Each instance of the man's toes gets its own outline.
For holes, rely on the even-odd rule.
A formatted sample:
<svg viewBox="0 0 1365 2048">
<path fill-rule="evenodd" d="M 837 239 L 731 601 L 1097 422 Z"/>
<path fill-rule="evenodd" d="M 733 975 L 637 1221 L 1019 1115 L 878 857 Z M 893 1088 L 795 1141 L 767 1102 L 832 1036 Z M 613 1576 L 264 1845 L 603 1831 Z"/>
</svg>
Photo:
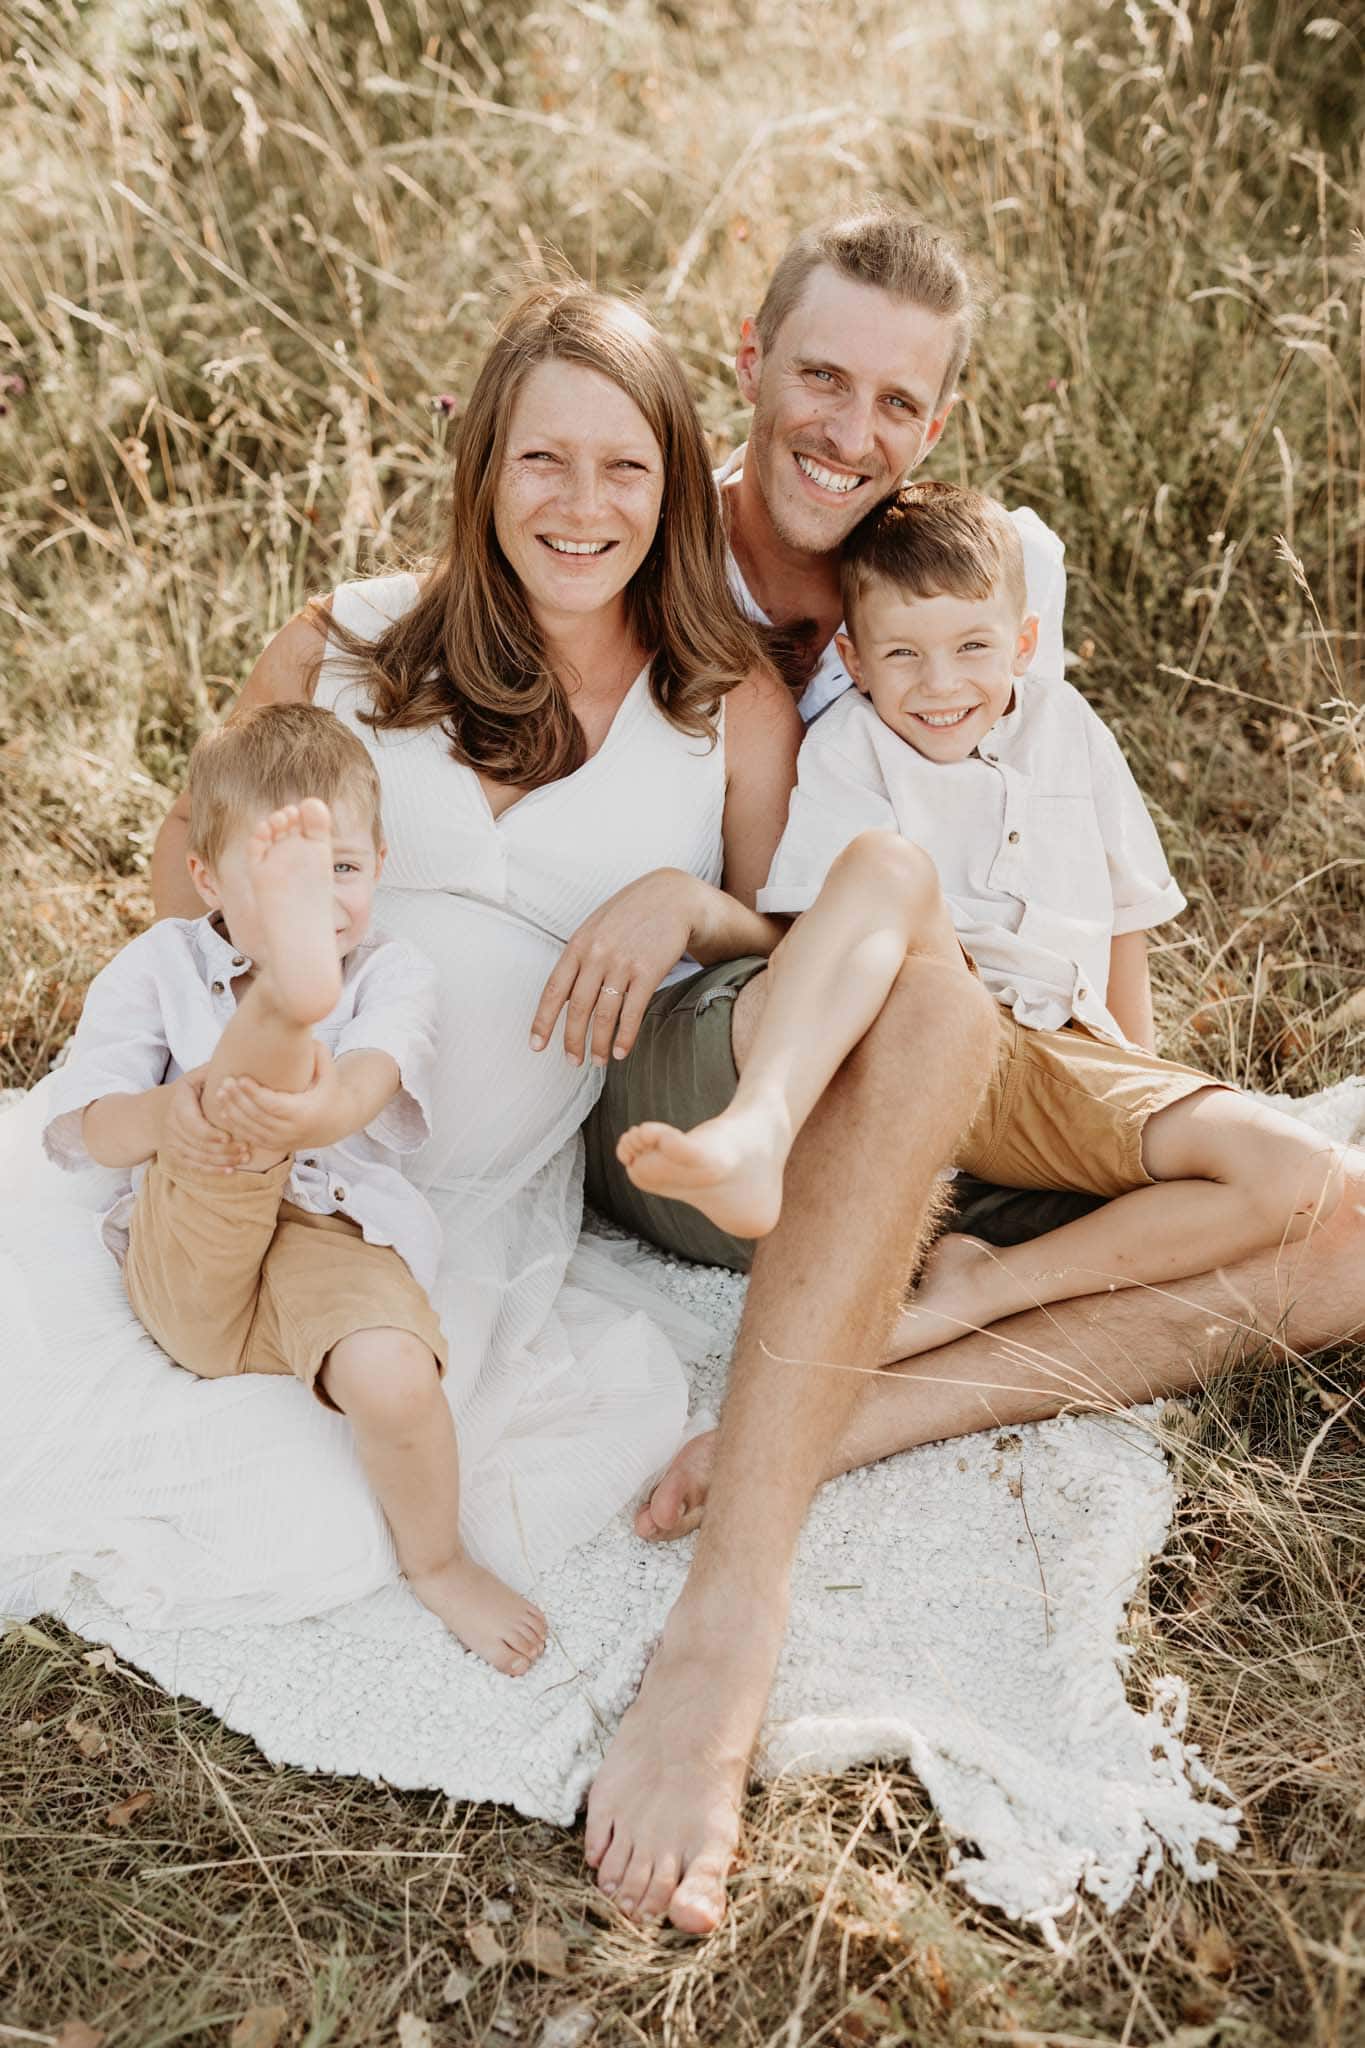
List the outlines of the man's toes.
<svg viewBox="0 0 1365 2048">
<path fill-rule="evenodd" d="M 650 1882 L 639 1903 L 637 1916 L 643 1921 L 656 1921 L 662 1918 L 677 1887 L 681 1866 L 680 1859 L 670 1851 L 656 1862 Z"/>
<path fill-rule="evenodd" d="M 641 1849 L 636 1849 L 616 1891 L 616 1903 L 622 1912 L 633 1916 L 650 1888 L 653 1874 L 653 1860 L 650 1854 Z"/>
<path fill-rule="evenodd" d="M 609 1895 L 614 1896 L 619 1891 L 622 1880 L 633 1858 L 634 1848 L 632 1840 L 618 1831 L 614 1831 L 610 1843 L 597 1868 L 597 1881 L 600 1888 Z"/>
<path fill-rule="evenodd" d="M 690 1864 L 668 1903 L 667 1918 L 681 1931 L 698 1935 L 710 1934 L 718 1927 L 724 1915 L 725 1903 L 725 1879 L 730 1861 L 708 1856 L 699 1858 Z"/>
</svg>

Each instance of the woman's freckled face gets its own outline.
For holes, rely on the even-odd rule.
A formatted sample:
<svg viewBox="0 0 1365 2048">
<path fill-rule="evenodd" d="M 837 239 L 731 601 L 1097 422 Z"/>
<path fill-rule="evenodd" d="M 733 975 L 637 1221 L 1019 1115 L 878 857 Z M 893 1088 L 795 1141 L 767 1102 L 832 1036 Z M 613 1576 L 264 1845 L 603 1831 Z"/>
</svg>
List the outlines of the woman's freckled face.
<svg viewBox="0 0 1365 2048">
<path fill-rule="evenodd" d="M 624 590 L 647 556 L 658 526 L 664 483 L 662 454 L 651 428 L 634 401 L 608 377 L 581 365 L 551 359 L 534 367 L 526 376 L 514 402 L 494 500 L 494 530 L 505 557 L 524 588 L 532 612 L 543 625 L 567 617 L 587 615 L 620 601 Z"/>
</svg>

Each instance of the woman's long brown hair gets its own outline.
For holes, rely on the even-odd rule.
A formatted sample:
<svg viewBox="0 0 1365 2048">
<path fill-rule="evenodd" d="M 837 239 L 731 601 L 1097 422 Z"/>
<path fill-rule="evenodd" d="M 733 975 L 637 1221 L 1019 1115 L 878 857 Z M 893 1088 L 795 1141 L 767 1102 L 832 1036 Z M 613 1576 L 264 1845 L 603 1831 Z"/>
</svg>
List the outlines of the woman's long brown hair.
<svg viewBox="0 0 1365 2048">
<path fill-rule="evenodd" d="M 650 658 L 650 691 L 663 714 L 683 732 L 714 738 L 719 700 L 765 659 L 759 637 L 737 608 L 726 575 L 724 530 L 703 431 L 677 356 L 636 308 L 575 282 L 534 286 L 506 314 L 468 402 L 456 441 L 449 538 L 410 610 L 372 643 L 329 621 L 319 621 L 357 662 L 374 707 L 366 716 L 377 729 L 410 729 L 440 723 L 454 756 L 499 782 L 533 788 L 569 774 L 584 760 L 585 741 L 563 680 L 554 672 L 521 586 L 502 552 L 494 528 L 494 499 L 515 398 L 530 368 L 551 358 L 581 365 L 611 378 L 639 408 L 661 448 L 664 481 L 660 518 L 652 547 L 625 592 L 628 622 Z"/>
</svg>

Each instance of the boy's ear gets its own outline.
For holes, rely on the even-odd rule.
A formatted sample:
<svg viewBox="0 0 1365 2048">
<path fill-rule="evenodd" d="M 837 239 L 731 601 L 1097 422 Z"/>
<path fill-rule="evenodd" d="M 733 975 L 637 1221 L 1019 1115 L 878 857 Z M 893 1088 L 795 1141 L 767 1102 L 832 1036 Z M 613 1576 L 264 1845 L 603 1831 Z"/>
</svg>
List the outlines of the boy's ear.
<svg viewBox="0 0 1365 2048">
<path fill-rule="evenodd" d="M 375 879 L 377 883 L 383 870 L 388 851 L 387 843 L 381 840 L 376 850 Z"/>
<path fill-rule="evenodd" d="M 1013 663 L 1013 674 L 1022 674 L 1033 661 L 1037 649 L 1040 620 L 1038 614 L 1030 613 L 1025 616 L 1021 623 Z"/>
<path fill-rule="evenodd" d="M 867 686 L 864 680 L 855 643 L 846 632 L 841 631 L 836 634 L 836 645 L 839 656 L 855 685 L 863 694 L 867 694 Z"/>
<path fill-rule="evenodd" d="M 202 900 L 211 911 L 220 908 L 222 900 L 211 870 L 199 853 L 191 851 L 187 855 L 187 866 L 191 882 Z"/>
<path fill-rule="evenodd" d="M 746 403 L 755 404 L 762 363 L 763 351 L 753 316 L 746 316 L 742 322 L 735 362 L 737 380 L 740 392 Z"/>
</svg>

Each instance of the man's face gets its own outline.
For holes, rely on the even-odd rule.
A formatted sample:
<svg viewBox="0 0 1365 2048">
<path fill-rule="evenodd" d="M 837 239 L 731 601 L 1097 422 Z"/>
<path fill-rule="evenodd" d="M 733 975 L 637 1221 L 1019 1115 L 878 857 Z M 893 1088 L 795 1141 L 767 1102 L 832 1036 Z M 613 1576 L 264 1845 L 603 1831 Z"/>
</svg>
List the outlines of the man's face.
<svg viewBox="0 0 1365 2048">
<path fill-rule="evenodd" d="M 764 352 L 751 322 L 746 322 L 737 361 L 739 388 L 754 408 L 745 463 L 753 466 L 774 530 L 787 546 L 820 555 L 835 551 L 862 516 L 896 489 L 938 440 L 953 399 L 939 400 L 954 348 L 954 321 L 820 266 L 808 279 L 799 299 Z"/>
</svg>

